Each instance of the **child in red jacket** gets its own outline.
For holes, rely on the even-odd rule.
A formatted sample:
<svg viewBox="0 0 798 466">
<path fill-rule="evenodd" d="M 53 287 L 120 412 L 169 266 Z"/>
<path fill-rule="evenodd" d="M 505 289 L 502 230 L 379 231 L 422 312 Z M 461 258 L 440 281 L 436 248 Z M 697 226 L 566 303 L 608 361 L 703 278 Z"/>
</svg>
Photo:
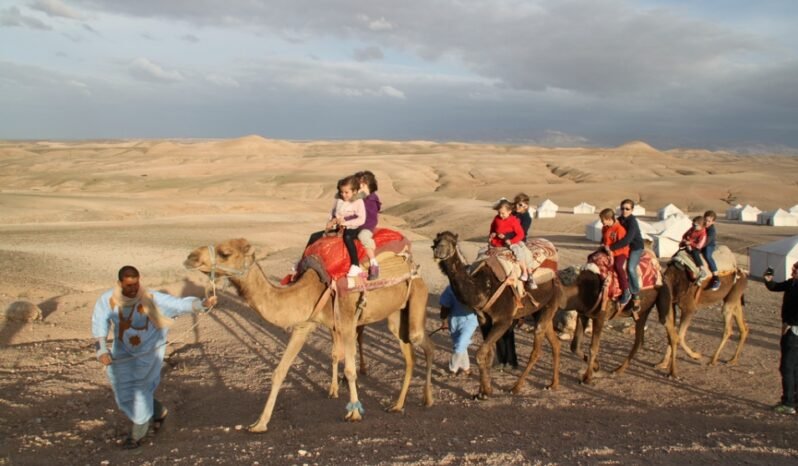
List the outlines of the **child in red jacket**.
<svg viewBox="0 0 798 466">
<path fill-rule="evenodd" d="M 536 284 L 530 278 L 530 270 L 529 261 L 531 256 L 523 240 L 525 235 L 518 217 L 512 215 L 513 207 L 511 203 L 506 199 L 502 199 L 496 204 L 495 208 L 498 213 L 491 223 L 490 232 L 490 245 L 493 247 L 502 247 L 506 246 L 512 250 L 517 260 L 520 262 L 522 271 L 520 279 L 523 281 L 530 281 L 529 285 L 531 289 L 537 288 Z"/>
<path fill-rule="evenodd" d="M 703 216 L 697 216 L 693 218 L 693 225 L 683 236 L 680 247 L 684 249 L 689 253 L 699 270 L 698 283 L 706 277 L 706 273 L 703 267 L 703 262 L 701 256 L 701 250 L 706 245 L 707 237 L 707 233 L 705 227 L 705 220 Z"/>
</svg>

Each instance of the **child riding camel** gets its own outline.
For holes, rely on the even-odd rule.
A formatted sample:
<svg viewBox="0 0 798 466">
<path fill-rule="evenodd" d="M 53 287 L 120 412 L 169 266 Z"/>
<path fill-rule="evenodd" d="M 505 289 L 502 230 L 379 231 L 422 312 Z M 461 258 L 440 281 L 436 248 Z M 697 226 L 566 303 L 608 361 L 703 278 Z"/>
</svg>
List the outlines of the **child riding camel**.
<svg viewBox="0 0 798 466">
<path fill-rule="evenodd" d="M 629 283 L 626 268 L 629 252 L 629 245 L 612 250 L 612 246 L 626 236 L 626 230 L 616 219 L 613 210 L 609 208 L 604 208 L 599 215 L 602 226 L 602 246 L 608 254 L 612 254 L 613 258 L 613 265 L 617 275 L 619 284 L 622 290 L 622 294 L 618 302 L 621 307 L 626 306 L 630 301 L 632 297 L 629 287 Z"/>
<path fill-rule="evenodd" d="M 680 246 L 688 252 L 699 270 L 697 282 L 702 281 L 706 276 L 701 256 L 701 250 L 706 245 L 707 237 L 707 232 L 704 227 L 705 221 L 703 216 L 697 216 L 693 218 L 693 226 L 683 235 Z"/>
<path fill-rule="evenodd" d="M 375 251 L 376 245 L 373 238 L 373 234 L 378 222 L 378 215 L 381 208 L 381 202 L 376 192 L 378 188 L 376 177 L 371 171 L 362 171 L 355 174 L 358 180 L 359 186 L 359 192 L 362 196 L 366 214 L 365 220 L 357 236 L 365 249 L 369 259 L 368 280 L 376 280 L 379 276 L 379 266 L 375 256 Z"/>
<path fill-rule="evenodd" d="M 506 199 L 502 199 L 496 205 L 497 214 L 492 221 L 490 229 L 490 245 L 494 247 L 507 247 L 511 249 L 516 258 L 520 263 L 522 271 L 520 278 L 523 281 L 529 281 L 529 287 L 533 289 L 537 288 L 536 283 L 532 280 L 530 275 L 531 271 L 529 262 L 531 256 L 523 240 L 525 236 L 519 220 L 516 216 L 512 215 L 512 204 Z"/>
<path fill-rule="evenodd" d="M 339 195 L 333 212 L 333 216 L 327 225 L 327 230 L 337 225 L 344 228 L 343 238 L 350 260 L 351 265 L 347 275 L 351 277 L 359 276 L 363 271 L 360 267 L 355 241 L 366 219 L 366 210 L 363 200 L 355 198 L 360 186 L 358 178 L 353 175 L 339 180 L 337 187 Z"/>
</svg>

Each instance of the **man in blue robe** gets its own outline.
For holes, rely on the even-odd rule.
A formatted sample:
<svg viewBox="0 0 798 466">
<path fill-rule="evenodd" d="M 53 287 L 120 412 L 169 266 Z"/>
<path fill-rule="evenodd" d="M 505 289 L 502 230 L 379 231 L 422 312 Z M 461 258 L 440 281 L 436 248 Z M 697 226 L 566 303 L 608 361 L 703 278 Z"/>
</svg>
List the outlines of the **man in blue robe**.
<svg viewBox="0 0 798 466">
<path fill-rule="evenodd" d="M 117 405 L 133 423 L 131 433 L 124 444 L 124 448 L 137 448 L 147 433 L 151 423 L 161 423 L 169 411 L 153 395 L 160 381 L 160 374 L 165 352 L 167 332 L 173 322 L 172 318 L 182 314 L 206 310 L 216 304 L 217 297 L 213 296 L 203 301 L 196 297 L 177 298 L 170 295 L 140 287 L 140 274 L 134 266 L 123 266 L 118 273 L 118 281 L 114 288 L 107 291 L 97 300 L 92 317 L 92 333 L 96 343 L 98 360 L 107 368 L 107 374 L 112 387 Z M 109 353 L 106 342 L 111 324 L 113 324 L 113 344 Z"/>
</svg>

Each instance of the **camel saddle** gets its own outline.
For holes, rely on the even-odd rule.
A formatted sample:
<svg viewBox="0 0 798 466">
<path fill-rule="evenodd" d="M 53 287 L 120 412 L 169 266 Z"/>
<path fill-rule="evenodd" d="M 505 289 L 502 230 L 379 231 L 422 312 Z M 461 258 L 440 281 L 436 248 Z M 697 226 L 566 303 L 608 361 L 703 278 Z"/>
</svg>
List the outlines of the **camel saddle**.
<svg viewBox="0 0 798 466">
<path fill-rule="evenodd" d="M 588 256 L 588 264 L 586 267 L 594 270 L 600 276 L 602 280 L 609 280 L 608 289 L 608 298 L 614 301 L 618 300 L 622 293 L 618 277 L 613 266 L 613 261 L 611 256 L 602 250 L 598 250 Z M 663 284 L 660 264 L 654 252 L 648 249 L 644 249 L 640 262 L 637 268 L 637 272 L 639 279 L 639 288 L 641 291 L 661 286 Z"/>
<path fill-rule="evenodd" d="M 477 257 L 470 267 L 471 275 L 484 266 L 489 267 L 501 282 L 510 277 L 517 279 L 521 276 L 521 265 L 510 249 L 503 247 L 489 247 L 481 249 L 478 253 Z M 545 283 L 552 280 L 556 276 L 558 265 L 558 254 L 555 246 L 548 240 L 541 238 L 531 238 L 525 242 L 531 254 L 533 269 L 532 277 L 537 284 Z"/>
<path fill-rule="evenodd" d="M 735 274 L 738 268 L 736 258 L 733 252 L 726 245 L 721 245 L 714 250 L 713 255 L 718 271 L 719 276 Z M 681 249 L 672 257 L 672 263 L 678 268 L 685 271 L 689 276 L 692 281 L 696 280 L 699 274 L 699 270 L 688 251 Z M 702 286 L 707 285 L 711 277 L 711 272 L 702 253 L 702 267 L 705 271 L 705 278 L 700 285 Z"/>
<path fill-rule="evenodd" d="M 329 287 L 335 282 L 335 288 L 340 294 L 349 291 L 366 291 L 392 285 L 405 280 L 417 273 L 417 268 L 411 261 L 410 242 L 400 233 L 394 230 L 383 228 L 377 228 L 374 233 L 374 240 L 376 244 L 375 255 L 380 267 L 380 275 L 378 279 L 367 281 L 360 277 L 347 277 L 347 273 L 350 266 L 350 260 L 342 238 L 337 236 L 323 237 L 307 247 L 297 268 L 298 272 L 296 277 L 306 270 L 311 269 L 315 270 L 323 282 Z M 368 258 L 365 251 L 360 242 L 356 241 L 359 259 L 364 269 L 368 269 Z"/>
</svg>

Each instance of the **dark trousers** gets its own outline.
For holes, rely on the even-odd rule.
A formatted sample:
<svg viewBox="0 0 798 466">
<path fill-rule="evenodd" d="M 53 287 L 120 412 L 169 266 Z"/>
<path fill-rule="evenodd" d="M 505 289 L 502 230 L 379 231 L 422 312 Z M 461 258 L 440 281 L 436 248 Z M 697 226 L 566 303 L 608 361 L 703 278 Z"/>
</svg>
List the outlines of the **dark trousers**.
<svg viewBox="0 0 798 466">
<path fill-rule="evenodd" d="M 614 261 L 613 265 L 616 272 L 621 289 L 625 292 L 629 289 L 629 282 L 626 267 L 627 257 L 623 255 L 619 255 L 614 257 Z"/>
<path fill-rule="evenodd" d="M 715 246 L 707 246 L 702 249 L 702 252 L 711 272 L 714 274 L 717 272 L 717 267 L 713 257 Z"/>
<path fill-rule="evenodd" d="M 351 265 L 359 265 L 360 262 L 358 256 L 356 247 L 355 242 L 360 231 L 360 228 L 354 229 L 350 229 L 348 228 L 344 230 L 343 236 L 343 240 L 350 258 Z"/>
<path fill-rule="evenodd" d="M 781 374 L 783 391 L 782 404 L 793 407 L 797 407 L 796 391 L 798 380 L 798 335 L 796 335 L 789 329 L 786 334 L 782 336 L 780 343 L 781 353 L 781 360 L 779 368 Z"/>
<path fill-rule="evenodd" d="M 318 231 L 311 234 L 308 239 L 306 246 L 306 248 L 315 242 L 320 239 L 325 235 L 325 231 L 323 229 L 322 231 Z"/>
<path fill-rule="evenodd" d="M 698 250 L 694 248 L 693 248 L 688 251 L 694 262 L 699 269 L 703 268 L 703 263 L 700 250 Z"/>
<path fill-rule="evenodd" d="M 514 333 L 515 321 L 514 321 L 512 326 L 496 341 L 496 356 L 499 364 L 508 365 L 515 367 L 518 366 L 518 362 L 515 345 Z M 480 328 L 483 338 L 487 338 L 488 333 L 491 331 L 493 325 L 490 321 L 481 326 Z"/>
</svg>

